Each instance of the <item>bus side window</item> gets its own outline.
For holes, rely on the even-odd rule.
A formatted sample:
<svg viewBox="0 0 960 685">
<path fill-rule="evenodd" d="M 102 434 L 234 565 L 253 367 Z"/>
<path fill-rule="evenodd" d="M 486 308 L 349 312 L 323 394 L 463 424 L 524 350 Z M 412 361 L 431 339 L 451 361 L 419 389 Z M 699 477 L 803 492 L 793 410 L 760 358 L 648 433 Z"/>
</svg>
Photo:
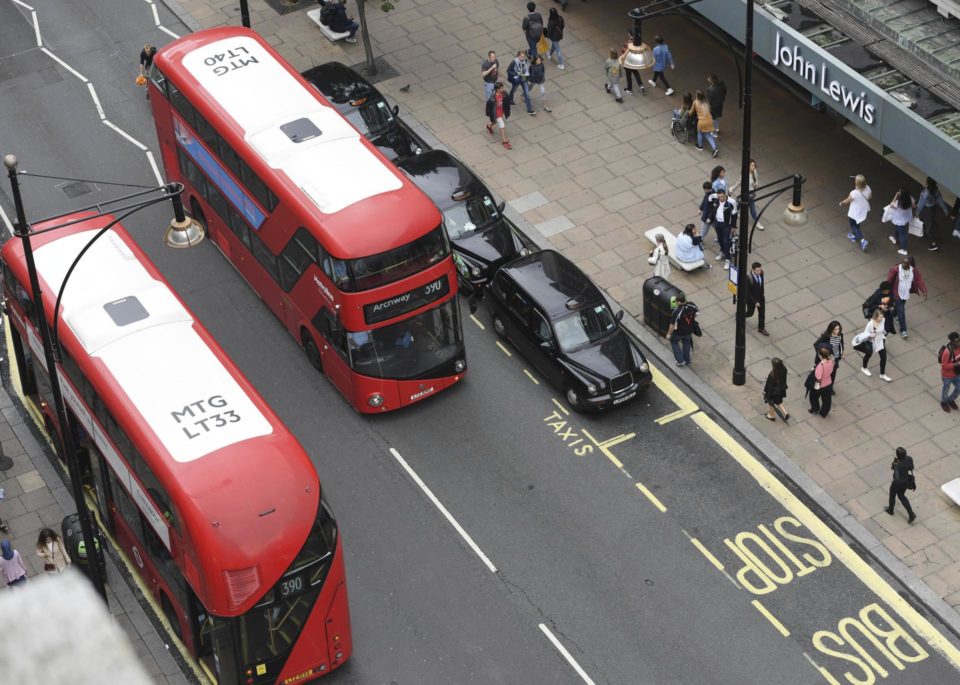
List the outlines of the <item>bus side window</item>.
<svg viewBox="0 0 960 685">
<path fill-rule="evenodd" d="M 323 337 L 345 358 L 347 357 L 346 342 L 346 337 L 339 322 L 328 309 L 323 308 L 315 318 L 314 320 Z"/>
<path fill-rule="evenodd" d="M 259 237 L 251 234 L 250 238 L 252 245 L 252 251 L 256 259 L 264 268 L 275 282 L 279 282 L 279 269 L 276 257 L 262 241 Z"/>
<path fill-rule="evenodd" d="M 154 65 L 154 67 L 151 71 L 152 75 L 151 79 L 156 85 L 165 97 L 169 97 L 167 92 L 166 85 L 167 81 L 166 78 L 160 70 Z"/>
</svg>

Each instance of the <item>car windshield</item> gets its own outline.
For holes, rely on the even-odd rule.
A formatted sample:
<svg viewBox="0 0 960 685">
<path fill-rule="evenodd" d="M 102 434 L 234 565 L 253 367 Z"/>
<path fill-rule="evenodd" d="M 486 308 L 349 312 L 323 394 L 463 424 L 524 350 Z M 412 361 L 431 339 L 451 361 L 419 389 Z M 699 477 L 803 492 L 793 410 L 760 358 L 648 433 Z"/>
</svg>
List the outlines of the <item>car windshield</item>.
<svg viewBox="0 0 960 685">
<path fill-rule="evenodd" d="M 500 216 L 492 198 L 487 195 L 481 196 L 469 196 L 463 201 L 459 202 L 443 211 L 447 233 L 452 241 L 461 239 L 487 227 Z"/>
<path fill-rule="evenodd" d="M 454 298 L 435 308 L 387 326 L 367 331 L 347 332 L 351 366 L 357 372 L 371 377 L 400 379 L 420 377 L 449 361 L 462 352 L 462 336 L 458 309 Z"/>
<path fill-rule="evenodd" d="M 379 100 L 364 105 L 346 113 L 346 117 L 365 137 L 375 137 L 390 127 L 394 120 L 392 113 L 384 100 Z"/>
<path fill-rule="evenodd" d="M 582 308 L 568 316 L 554 322 L 557 339 L 561 349 L 565 351 L 570 351 L 599 340 L 609 335 L 617 329 L 617 322 L 613 314 L 604 302 L 596 305 Z"/>
</svg>

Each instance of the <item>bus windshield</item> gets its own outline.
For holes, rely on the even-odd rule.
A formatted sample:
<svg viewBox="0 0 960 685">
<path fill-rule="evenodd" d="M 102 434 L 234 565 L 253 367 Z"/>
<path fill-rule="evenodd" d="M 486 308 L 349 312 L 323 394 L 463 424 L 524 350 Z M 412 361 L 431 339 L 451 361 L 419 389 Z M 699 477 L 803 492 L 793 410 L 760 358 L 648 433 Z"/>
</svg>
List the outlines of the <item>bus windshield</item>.
<svg viewBox="0 0 960 685">
<path fill-rule="evenodd" d="M 435 308 L 393 324 L 372 330 L 347 333 L 352 367 L 358 373 L 373 377 L 399 379 L 420 377 L 452 359 L 460 352 L 462 345 L 456 300 L 452 299 Z"/>
<path fill-rule="evenodd" d="M 319 515 L 300 553 L 280 580 L 261 600 L 255 607 L 239 618 L 242 663 L 246 665 L 268 661 L 284 654 L 295 644 L 320 591 L 330 566 L 336 546 L 337 526 L 325 504 L 321 503 Z"/>
<path fill-rule="evenodd" d="M 427 234 L 412 242 L 389 251 L 366 257 L 355 259 L 350 261 L 354 290 L 361 291 L 371 289 L 397 281 L 419 272 L 439 262 L 449 255 L 450 249 L 442 224 Z"/>
</svg>

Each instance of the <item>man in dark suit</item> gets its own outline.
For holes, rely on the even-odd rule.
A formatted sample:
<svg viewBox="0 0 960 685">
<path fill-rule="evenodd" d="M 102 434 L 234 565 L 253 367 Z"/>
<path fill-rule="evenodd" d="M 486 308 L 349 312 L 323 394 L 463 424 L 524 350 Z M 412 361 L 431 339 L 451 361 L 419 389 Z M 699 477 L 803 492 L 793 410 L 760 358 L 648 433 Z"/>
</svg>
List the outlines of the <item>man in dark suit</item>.
<svg viewBox="0 0 960 685">
<path fill-rule="evenodd" d="M 748 277 L 747 288 L 746 317 L 752 317 L 755 309 L 758 313 L 758 332 L 765 336 L 769 335 L 765 328 L 765 297 L 764 293 L 765 277 L 763 270 L 759 262 L 753 262 L 751 266 L 751 271 Z"/>
</svg>

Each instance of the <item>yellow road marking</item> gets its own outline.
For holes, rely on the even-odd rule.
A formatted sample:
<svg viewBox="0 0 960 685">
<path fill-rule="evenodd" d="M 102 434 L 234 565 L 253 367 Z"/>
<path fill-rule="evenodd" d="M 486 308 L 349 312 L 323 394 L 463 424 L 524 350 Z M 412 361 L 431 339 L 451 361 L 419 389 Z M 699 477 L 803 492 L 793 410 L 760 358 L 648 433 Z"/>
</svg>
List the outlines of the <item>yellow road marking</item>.
<svg viewBox="0 0 960 685">
<path fill-rule="evenodd" d="M 509 357 L 512 357 L 512 353 L 499 341 L 496 341 L 496 345 L 500 348 L 501 351 Z"/>
<path fill-rule="evenodd" d="M 707 559 L 714 567 L 721 571 L 724 571 L 724 566 L 698 539 L 690 537 L 691 542 Z"/>
<path fill-rule="evenodd" d="M 621 434 L 600 443 L 601 447 L 609 448 L 621 443 L 625 442 L 631 439 L 637 435 L 634 433 L 627 434 Z"/>
<path fill-rule="evenodd" d="M 650 368 L 654 383 L 671 401 L 675 403 L 680 411 L 685 411 L 691 413 L 697 410 L 698 406 L 675 384 L 660 372 L 655 366 L 651 365 Z"/>
<path fill-rule="evenodd" d="M 647 488 L 642 483 L 638 482 L 634 485 L 652 502 L 652 504 L 662 512 L 663 514 L 668 510 L 657 497 Z"/>
<path fill-rule="evenodd" d="M 762 615 L 766 617 L 771 624 L 778 630 L 783 637 L 789 637 L 790 633 L 788 629 L 774 616 L 766 608 L 759 600 L 753 600 L 752 604 Z"/>
<path fill-rule="evenodd" d="M 557 400 L 555 398 L 551 398 L 551 400 L 554 404 L 563 414 L 568 415 L 569 415 L 569 411 Z"/>
<path fill-rule="evenodd" d="M 531 380 L 534 384 L 539 385 L 539 381 L 526 369 L 523 369 L 524 374 Z"/>
<path fill-rule="evenodd" d="M 472 314 L 470 314 L 470 318 L 481 330 L 485 330 L 485 326 Z"/>
<path fill-rule="evenodd" d="M 663 416 L 655 420 L 657 424 L 662 425 L 687 416 L 697 410 L 697 406 L 692 408 L 684 409 L 680 409 L 669 414 Z"/>
<path fill-rule="evenodd" d="M 855 552 L 755 458 L 714 421 L 704 413 L 698 412 L 691 416 L 694 422 L 749 473 L 769 494 L 802 523 L 858 578 L 882 600 L 893 609 L 929 644 L 956 668 L 960 668 L 960 650 L 948 640 L 923 616 L 914 608 L 864 560 L 858 556 Z"/>
<path fill-rule="evenodd" d="M 619 469 L 623 470 L 623 465 L 608 448 L 585 429 L 581 429 L 581 432 L 588 437 L 607 458 Z"/>
</svg>

